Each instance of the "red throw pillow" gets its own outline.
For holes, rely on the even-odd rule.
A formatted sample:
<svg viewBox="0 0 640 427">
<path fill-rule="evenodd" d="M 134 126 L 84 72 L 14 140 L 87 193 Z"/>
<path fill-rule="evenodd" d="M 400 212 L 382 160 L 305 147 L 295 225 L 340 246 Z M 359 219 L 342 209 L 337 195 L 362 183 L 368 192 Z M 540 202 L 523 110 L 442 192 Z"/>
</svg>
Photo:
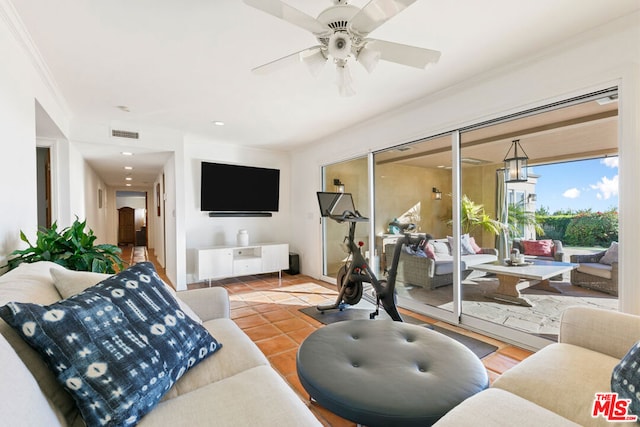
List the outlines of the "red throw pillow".
<svg viewBox="0 0 640 427">
<path fill-rule="evenodd" d="M 529 240 L 523 240 L 524 251 L 525 255 L 543 256 L 552 258 L 553 254 L 552 250 L 553 244 L 552 240 L 535 240 L 537 241 Z"/>
<path fill-rule="evenodd" d="M 470 237 L 469 240 L 470 244 L 474 250 L 475 253 L 477 254 L 482 253 L 482 248 L 475 242 L 475 238 L 474 237 Z"/>
</svg>

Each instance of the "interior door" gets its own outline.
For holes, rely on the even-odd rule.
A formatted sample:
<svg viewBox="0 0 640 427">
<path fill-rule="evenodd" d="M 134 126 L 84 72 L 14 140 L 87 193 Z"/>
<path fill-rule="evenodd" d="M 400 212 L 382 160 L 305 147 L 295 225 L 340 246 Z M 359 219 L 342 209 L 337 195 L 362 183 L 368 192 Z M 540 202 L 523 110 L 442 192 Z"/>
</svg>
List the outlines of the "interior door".
<svg viewBox="0 0 640 427">
<path fill-rule="evenodd" d="M 128 207 L 124 207 L 119 209 L 118 208 L 119 214 L 118 241 L 118 245 L 126 245 L 135 243 L 135 209 Z"/>
</svg>

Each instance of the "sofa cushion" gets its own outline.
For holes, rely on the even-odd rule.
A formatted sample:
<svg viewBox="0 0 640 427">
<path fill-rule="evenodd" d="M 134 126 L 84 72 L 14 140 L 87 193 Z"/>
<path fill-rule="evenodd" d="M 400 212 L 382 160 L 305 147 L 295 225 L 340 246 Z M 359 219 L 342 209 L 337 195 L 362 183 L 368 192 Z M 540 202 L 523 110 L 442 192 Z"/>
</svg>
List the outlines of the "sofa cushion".
<svg viewBox="0 0 640 427">
<path fill-rule="evenodd" d="M 215 334 L 216 339 L 224 343 L 225 351 L 221 351 L 214 357 L 208 358 L 191 369 L 181 378 L 176 383 L 163 398 L 163 401 L 185 394 L 211 383 L 216 382 L 257 366 L 268 366 L 269 362 L 265 356 L 233 320 L 225 318 L 204 321 L 203 325 L 210 333 Z"/>
<path fill-rule="evenodd" d="M 154 410 L 141 420 L 139 427 L 152 426 L 175 426 L 206 427 L 214 425 L 218 427 L 259 426 L 274 426 L 283 427 L 314 426 L 321 427 L 322 425 L 299 397 L 272 368 L 265 366 L 258 366 L 220 381 L 212 383 L 186 394 L 160 403 Z"/>
<path fill-rule="evenodd" d="M 524 248 L 524 255 L 531 255 L 547 257 L 553 257 L 553 240 L 523 240 L 522 244 Z"/>
<path fill-rule="evenodd" d="M 151 263 L 140 263 L 77 295 L 48 306 L 12 302 L 0 308 L 0 316 L 14 327 L 40 354 L 57 376 L 58 381 L 72 394 L 87 425 L 99 425 L 109 422 L 119 425 L 135 423 L 155 406 L 163 395 L 188 369 L 219 349 L 221 345 L 201 326 L 184 314 L 155 271 Z"/>
<path fill-rule="evenodd" d="M 0 334 L 0 414 L 2 414 L 2 424 L 8 426 L 60 426 L 61 424 L 35 379 L 7 341 Z"/>
<path fill-rule="evenodd" d="M 610 265 L 614 263 L 614 262 L 618 262 L 618 243 L 616 242 L 612 242 L 610 246 L 602 257 L 599 262 L 603 264 Z"/>
<path fill-rule="evenodd" d="M 437 422 L 433 427 L 474 427 L 478 426 L 531 427 L 549 426 L 560 427 L 578 427 L 579 425 L 531 402 L 509 392 L 495 388 L 490 388 L 471 397 L 455 407 Z"/>
<path fill-rule="evenodd" d="M 576 270 L 580 272 L 607 279 L 611 279 L 612 275 L 612 266 L 600 263 L 580 263 Z"/>
<path fill-rule="evenodd" d="M 603 418 L 591 418 L 595 392 L 610 392 L 611 374 L 619 359 L 575 345 L 560 343 L 556 343 L 545 347 L 505 372 L 492 385 L 518 395 L 579 424 L 586 426 L 609 425 Z"/>
<path fill-rule="evenodd" d="M 112 276 L 111 274 L 100 273 L 53 268 L 49 271 L 54 281 L 54 285 L 63 298 L 67 298 L 85 290 Z M 165 284 L 166 288 L 176 299 L 182 311 L 198 323 L 203 323 L 199 317 L 190 307 L 177 297 L 176 293 L 171 286 Z"/>
<path fill-rule="evenodd" d="M 60 296 L 53 284 L 50 269 L 56 269 L 63 270 L 64 268 L 55 263 L 44 261 L 33 263 L 22 263 L 16 268 L 0 276 L 0 306 L 12 301 L 23 302 L 32 302 L 40 304 L 50 304 L 60 300 Z M 0 332 L 10 344 L 31 373 L 45 395 L 64 416 L 68 424 L 72 425 L 79 416 L 75 403 L 71 397 L 56 380 L 55 376 L 47 367 L 38 353 L 21 338 L 16 331 L 0 319 Z"/>
<path fill-rule="evenodd" d="M 633 414 L 640 417 L 640 342 L 636 342 L 629 351 L 614 369 L 611 378 L 611 391 L 617 392 L 620 398 L 625 399 L 630 399 L 631 403 L 628 409 Z"/>
</svg>

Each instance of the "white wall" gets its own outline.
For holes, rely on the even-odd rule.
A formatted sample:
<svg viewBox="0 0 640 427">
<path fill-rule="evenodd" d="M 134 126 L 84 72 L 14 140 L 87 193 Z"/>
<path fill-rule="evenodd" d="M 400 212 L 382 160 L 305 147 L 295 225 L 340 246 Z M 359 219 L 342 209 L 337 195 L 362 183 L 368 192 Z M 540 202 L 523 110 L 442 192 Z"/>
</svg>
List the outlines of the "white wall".
<svg viewBox="0 0 640 427">
<path fill-rule="evenodd" d="M 290 242 L 291 217 L 290 210 L 290 185 L 291 180 L 290 161 L 288 153 L 249 148 L 207 140 L 194 136 L 188 136 L 185 140 L 184 171 L 184 191 L 186 251 L 187 257 L 187 282 L 196 281 L 195 268 L 195 252 L 197 248 L 220 245 L 236 244 L 236 236 L 239 229 L 247 229 L 252 243 L 277 242 Z M 210 218 L 208 212 L 200 212 L 201 166 L 202 161 L 215 162 L 280 169 L 280 189 L 279 212 L 274 212 L 272 217 L 263 218 L 247 217 Z"/>
<path fill-rule="evenodd" d="M 4 154 L 0 158 L 0 179 L 2 194 L 0 200 L 0 265 L 4 265 L 8 254 L 23 245 L 19 238 L 19 231 L 23 230 L 28 236 L 34 236 L 37 228 L 36 148 L 35 122 L 36 100 L 40 103 L 60 129 L 64 132 L 68 129 L 68 113 L 44 78 L 36 69 L 15 37 L 21 33 L 12 7 L 4 0 L 0 0 L 0 55 L 2 62 L 0 70 L 0 149 Z"/>
<path fill-rule="evenodd" d="M 303 273 L 316 277 L 321 276 L 321 236 L 315 192 L 321 188 L 320 173 L 322 165 L 365 154 L 369 151 L 384 148 L 545 104 L 616 85 L 620 86 L 620 186 L 621 308 L 628 312 L 640 313 L 640 289 L 637 285 L 640 270 L 635 247 L 640 238 L 640 226 L 637 220 L 637 213 L 640 206 L 640 167 L 640 123 L 640 75 L 639 71 L 640 53 L 640 14 L 636 13 L 597 30 L 590 32 L 529 60 L 451 88 L 433 96 L 388 113 L 297 150 L 292 156 L 292 200 L 296 201 L 291 210 L 292 224 L 291 245 L 305 254 L 300 258 Z"/>
</svg>

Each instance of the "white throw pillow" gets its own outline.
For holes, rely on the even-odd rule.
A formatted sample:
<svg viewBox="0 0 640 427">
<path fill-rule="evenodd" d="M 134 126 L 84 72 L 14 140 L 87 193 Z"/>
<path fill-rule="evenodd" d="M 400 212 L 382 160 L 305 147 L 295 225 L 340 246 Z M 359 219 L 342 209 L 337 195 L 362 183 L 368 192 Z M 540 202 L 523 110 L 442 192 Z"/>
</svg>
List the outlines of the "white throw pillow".
<svg viewBox="0 0 640 427">
<path fill-rule="evenodd" d="M 616 242 L 612 242 L 610 246 L 607 250 L 604 255 L 600 260 L 599 263 L 610 265 L 615 262 L 618 262 L 618 243 Z"/>
<path fill-rule="evenodd" d="M 461 237 L 461 254 L 464 255 L 472 255 L 476 253 L 470 241 L 469 234 L 463 234 Z M 451 248 L 453 248 L 453 237 L 449 236 L 447 236 L 448 241 Z"/>
<path fill-rule="evenodd" d="M 110 274 L 98 273 L 82 271 L 78 271 L 63 269 L 51 268 L 50 273 L 53 279 L 56 288 L 63 299 L 73 296 L 97 284 L 111 276 Z M 196 313 L 176 295 L 175 289 L 165 283 L 165 285 L 171 293 L 176 298 L 181 310 L 196 322 L 202 324 L 202 321 Z"/>
</svg>

